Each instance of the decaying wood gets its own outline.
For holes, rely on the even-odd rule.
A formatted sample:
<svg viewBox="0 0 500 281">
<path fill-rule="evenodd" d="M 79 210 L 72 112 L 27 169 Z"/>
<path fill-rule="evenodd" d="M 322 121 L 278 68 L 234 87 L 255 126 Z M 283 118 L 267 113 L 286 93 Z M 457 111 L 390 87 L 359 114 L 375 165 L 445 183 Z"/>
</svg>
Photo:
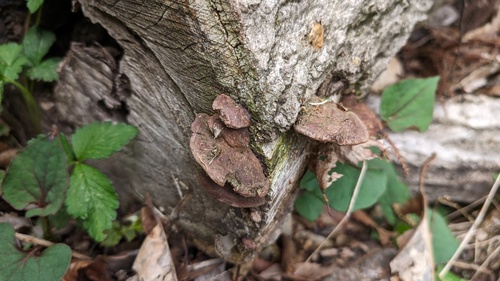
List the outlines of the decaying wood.
<svg viewBox="0 0 500 281">
<path fill-rule="evenodd" d="M 427 132 L 421 133 L 414 131 L 408 131 L 388 134 L 398 148 L 410 168 L 410 172 L 405 179 L 414 190 L 418 190 L 419 172 L 424 162 L 431 154 L 436 153 L 436 158 L 429 167 L 425 181 L 427 196 L 433 201 L 440 197 L 447 196 L 451 201 L 470 203 L 486 195 L 493 182 L 493 175 L 500 166 L 500 155 L 497 148 L 500 131 L 500 121 L 497 116 L 500 109 L 500 99 L 476 94 L 467 94 L 460 97 L 456 97 L 441 103 L 436 103 L 433 116 L 433 120 Z M 373 109 L 379 109 L 379 98 L 375 96 L 369 96 L 369 103 Z"/>
<path fill-rule="evenodd" d="M 202 249 L 235 262 L 241 262 L 249 258 L 254 251 L 275 237 L 285 216 L 290 210 L 308 155 L 309 140 L 289 130 L 299 114 L 302 101 L 310 100 L 323 81 L 341 82 L 354 90 L 365 90 L 390 58 L 404 43 L 415 23 L 424 19 L 433 1 L 280 1 L 127 1 L 102 1 L 80 0 L 81 8 L 90 21 L 101 24 L 123 49 L 123 57 L 115 63 L 102 47 L 86 47 L 75 45 L 61 67 L 61 79 L 55 93 L 54 109 L 60 114 L 56 123 L 69 129 L 100 119 L 125 119 L 140 129 L 139 137 L 106 165 L 108 174 L 121 189 L 132 190 L 140 199 L 148 192 L 155 204 L 167 214 L 177 206 L 178 214 L 175 225 Z M 195 162 L 189 149 L 190 127 L 197 113 L 212 114 L 211 103 L 221 93 L 228 94 L 252 114 L 252 149 L 259 157 L 271 182 L 266 204 L 256 208 L 233 208 L 216 200 L 199 186 L 204 172 Z M 322 26 L 321 34 L 312 39 L 310 33 L 317 34 L 318 23 Z M 177 205 L 187 193 L 193 198 Z M 255 247 L 245 247 L 250 240 Z"/>
</svg>

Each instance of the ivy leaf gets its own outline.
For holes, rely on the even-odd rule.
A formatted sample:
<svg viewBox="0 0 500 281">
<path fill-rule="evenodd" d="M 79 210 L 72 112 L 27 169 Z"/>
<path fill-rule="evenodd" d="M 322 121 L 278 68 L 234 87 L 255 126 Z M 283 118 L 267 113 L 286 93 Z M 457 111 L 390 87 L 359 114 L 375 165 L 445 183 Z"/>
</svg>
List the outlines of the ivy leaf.
<svg viewBox="0 0 500 281">
<path fill-rule="evenodd" d="M 453 255 L 458 248 L 459 244 L 454 236 L 451 232 L 445 219 L 442 215 L 437 212 L 428 209 L 427 216 L 428 221 L 432 239 L 432 245 L 434 257 L 434 261 L 436 264 L 440 263 L 444 263 L 448 261 Z"/>
<path fill-rule="evenodd" d="M 38 247 L 27 251 L 21 251 L 16 246 L 14 230 L 10 224 L 4 223 L 0 223 L 0 257 L 0 281 L 35 280 L 60 280 L 68 268 L 71 258 L 71 250 L 66 244 L 56 244 L 49 247 L 40 254 Z"/>
<path fill-rule="evenodd" d="M 323 201 L 321 192 L 319 188 L 318 183 L 314 191 L 308 191 L 304 192 L 295 200 L 294 205 L 296 211 L 303 217 L 310 221 L 314 221 L 321 215 L 325 202 Z"/>
<path fill-rule="evenodd" d="M 109 156 L 120 149 L 139 133 L 136 128 L 130 125 L 122 124 L 118 124 L 114 125 L 110 122 L 96 122 L 83 127 L 77 130 L 72 137 L 73 150 L 77 159 L 81 161 L 88 159 L 94 159 L 105 158 Z"/>
<path fill-rule="evenodd" d="M 70 183 L 70 187 L 67 194 L 66 203 L 67 210 L 70 215 L 83 220 L 83 226 L 96 241 L 102 241 L 106 236 L 104 231 L 112 227 L 112 222 L 116 217 L 116 210 L 118 207 L 118 197 L 112 186 L 111 182 L 103 173 L 92 167 L 85 164 L 79 163 L 75 167 L 71 176 Z"/>
<path fill-rule="evenodd" d="M 34 65 L 33 67 L 29 68 L 26 74 L 30 79 L 35 80 L 40 80 L 46 82 L 51 82 L 57 80 L 58 78 L 57 68 L 61 58 L 50 58 L 43 61 L 38 65 Z"/>
<path fill-rule="evenodd" d="M 8 80 L 18 80 L 19 74 L 22 70 L 24 65 L 28 64 L 29 62 L 22 52 L 22 46 L 16 43 L 9 43 L 0 45 L 0 74 Z"/>
<path fill-rule="evenodd" d="M 393 225 L 397 222 L 397 217 L 392 207 L 395 202 L 401 204 L 405 202 L 410 199 L 410 194 L 408 188 L 400 179 L 393 165 L 389 162 L 379 159 L 374 159 L 370 161 L 371 166 L 375 165 L 383 169 L 387 176 L 387 182 L 386 189 L 379 199 L 381 209 L 385 216 L 387 220 L 387 222 Z"/>
<path fill-rule="evenodd" d="M 24 35 L 23 41 L 24 53 L 29 60 L 33 66 L 38 66 L 42 63 L 42 58 L 47 54 L 50 48 L 56 39 L 55 35 L 51 32 L 43 30 L 35 26 L 30 28 L 28 32 Z"/>
<path fill-rule="evenodd" d="M 42 135 L 37 138 L 30 141 L 28 147 L 24 150 L 15 158 L 10 166 L 2 184 L 3 198 L 17 210 L 22 210 L 29 206 L 31 207 L 26 213 L 26 217 L 39 216 L 45 216 L 54 214 L 61 208 L 68 185 L 68 161 L 58 137 L 52 140 Z M 37 207 L 32 208 L 33 204 Z"/>
<path fill-rule="evenodd" d="M 318 183 L 318 182 L 314 173 L 309 170 L 307 170 L 307 171 L 302 178 L 300 182 L 300 188 L 309 191 L 314 191 L 314 190 L 319 188 Z"/>
<path fill-rule="evenodd" d="M 360 174 L 360 169 L 343 163 L 338 163 L 333 171 L 343 175 L 343 176 L 334 182 L 326 189 L 325 193 L 329 201 L 331 207 L 339 211 L 346 212 L 348 208 L 356 184 Z M 368 167 L 357 197 L 353 207 L 353 211 L 369 207 L 376 203 L 380 196 L 385 192 L 387 181 L 387 176 L 384 171 L 375 165 L 369 163 L 373 161 L 373 160 L 367 162 Z"/>
<path fill-rule="evenodd" d="M 434 101 L 436 88 L 439 78 L 438 76 L 424 79 L 411 79 L 403 80 L 398 83 L 388 87 L 384 90 L 381 98 L 380 113 L 383 120 L 387 123 L 391 130 L 398 132 L 414 126 L 421 132 L 426 131 L 432 119 Z"/>
</svg>

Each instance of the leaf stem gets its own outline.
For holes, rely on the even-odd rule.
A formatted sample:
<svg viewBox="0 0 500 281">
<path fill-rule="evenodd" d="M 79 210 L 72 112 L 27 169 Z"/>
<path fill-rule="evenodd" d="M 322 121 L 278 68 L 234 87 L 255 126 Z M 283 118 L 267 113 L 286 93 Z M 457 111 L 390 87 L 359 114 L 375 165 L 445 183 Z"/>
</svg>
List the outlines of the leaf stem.
<svg viewBox="0 0 500 281">
<path fill-rule="evenodd" d="M 43 4 L 42 4 L 37 11 L 37 13 L 35 21 L 34 26 L 37 26 L 38 27 L 40 23 L 41 19 L 42 12 L 43 8 Z"/>
<path fill-rule="evenodd" d="M 37 133 L 41 131 L 40 118 L 40 113 L 37 106 L 35 99 L 34 100 L 32 93 L 25 86 L 18 82 L 14 80 L 6 80 L 7 83 L 11 83 L 18 88 L 21 92 L 24 100 L 28 109 L 29 114 L 32 120 L 34 126 Z"/>
<path fill-rule="evenodd" d="M 53 240 L 54 237 L 51 228 L 50 223 L 47 217 L 41 216 L 40 219 L 40 221 L 42 225 L 43 234 L 43 238 L 47 240 Z"/>
</svg>

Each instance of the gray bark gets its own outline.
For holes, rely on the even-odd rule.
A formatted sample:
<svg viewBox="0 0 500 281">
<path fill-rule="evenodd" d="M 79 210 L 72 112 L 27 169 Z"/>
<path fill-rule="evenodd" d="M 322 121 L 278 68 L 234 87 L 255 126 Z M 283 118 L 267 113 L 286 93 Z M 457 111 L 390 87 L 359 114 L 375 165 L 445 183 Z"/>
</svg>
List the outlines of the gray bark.
<svg viewBox="0 0 500 281">
<path fill-rule="evenodd" d="M 307 139 L 296 134 L 290 128 L 295 122 L 302 102 L 314 95 L 321 83 L 339 75 L 357 91 L 365 90 L 405 42 L 414 24 L 424 19 L 433 1 L 325 1 L 200 1 L 102 1 L 80 0 L 82 10 L 91 21 L 101 24 L 125 51 L 117 65 L 110 61 L 111 56 L 98 47 L 84 47 L 75 45 L 61 67 L 61 79 L 55 92 L 54 109 L 60 114 L 59 125 L 80 126 L 94 120 L 123 119 L 139 128 L 141 134 L 126 149 L 106 164 L 107 173 L 121 190 L 130 190 L 141 199 L 148 192 L 157 207 L 169 215 L 176 206 L 176 225 L 202 249 L 235 262 L 241 262 L 249 258 L 256 249 L 264 245 L 274 238 L 284 217 L 291 210 L 299 179 L 305 169 L 309 144 Z M 272 184 L 264 206 L 250 209 L 229 207 L 210 196 L 200 187 L 204 173 L 195 162 L 189 150 L 190 127 L 196 113 L 212 113 L 211 102 L 220 93 L 228 94 L 248 109 L 252 116 L 252 148 L 260 157 Z M 320 22 L 324 29 L 324 44 L 320 49 L 310 45 L 308 36 L 314 22 Z M 121 103 L 125 103 L 130 113 L 126 116 L 118 114 Z M 254 242 L 243 246 L 242 240 Z"/>
</svg>

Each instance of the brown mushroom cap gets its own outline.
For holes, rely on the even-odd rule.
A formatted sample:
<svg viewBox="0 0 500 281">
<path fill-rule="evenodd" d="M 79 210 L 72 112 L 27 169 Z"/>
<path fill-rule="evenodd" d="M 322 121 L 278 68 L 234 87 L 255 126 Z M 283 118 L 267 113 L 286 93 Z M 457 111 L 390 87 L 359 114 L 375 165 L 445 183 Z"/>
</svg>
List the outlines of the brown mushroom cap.
<svg viewBox="0 0 500 281">
<path fill-rule="evenodd" d="M 266 201 L 266 199 L 262 197 L 244 197 L 233 191 L 231 185 L 227 184 L 223 186 L 220 186 L 214 182 L 204 174 L 200 174 L 198 178 L 201 187 L 211 195 L 221 202 L 233 207 L 242 208 L 246 208 L 257 207 L 263 205 Z"/>
<path fill-rule="evenodd" d="M 350 95 L 342 97 L 341 103 L 351 111 L 356 114 L 356 115 L 363 123 L 366 127 L 368 131 L 370 136 L 375 136 L 379 134 L 384 128 L 379 118 L 365 103 L 358 101 L 354 95 Z"/>
<path fill-rule="evenodd" d="M 211 179 L 216 183 L 223 187 L 227 182 L 233 186 L 233 190 L 242 196 L 247 197 L 251 197 L 255 196 L 264 197 L 267 193 L 271 184 L 264 174 L 262 167 L 259 161 L 248 146 L 231 146 L 224 137 L 215 138 L 209 128 L 208 123 L 211 117 L 206 114 L 198 114 L 191 127 L 193 134 L 190 140 L 190 147 L 193 155 L 198 164 L 203 168 Z M 232 134 L 242 134 L 236 139 L 247 139 L 245 130 L 241 129 L 239 130 L 233 130 Z M 220 133 L 224 134 L 229 128 Z"/>
<path fill-rule="evenodd" d="M 218 112 L 222 121 L 227 127 L 235 129 L 245 128 L 251 126 L 251 116 L 245 108 L 238 104 L 230 97 L 224 94 L 219 94 L 213 102 L 212 106 L 213 110 Z"/>
<path fill-rule="evenodd" d="M 323 142 L 328 142 L 335 143 L 339 145 L 353 145 L 362 143 L 368 141 L 369 135 L 365 126 L 357 116 L 352 112 L 346 111 L 339 108 L 335 102 L 327 102 L 326 103 L 317 105 L 308 105 L 303 112 L 298 118 L 294 126 L 296 131 L 310 138 Z"/>
</svg>

